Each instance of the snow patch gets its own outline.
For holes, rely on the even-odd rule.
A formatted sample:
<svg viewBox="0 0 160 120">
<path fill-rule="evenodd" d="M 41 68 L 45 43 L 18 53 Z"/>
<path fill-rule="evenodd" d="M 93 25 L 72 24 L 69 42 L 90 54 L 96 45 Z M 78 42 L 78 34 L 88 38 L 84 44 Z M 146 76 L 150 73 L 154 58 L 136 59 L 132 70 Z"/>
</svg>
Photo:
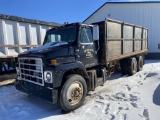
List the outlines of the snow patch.
<svg viewBox="0 0 160 120">
<path fill-rule="evenodd" d="M 158 120 L 160 117 L 160 101 L 159 97 L 160 89 L 160 61 L 147 61 L 147 64 L 144 65 L 143 71 L 141 71 L 132 76 L 126 76 L 128 75 L 123 76 L 121 73 L 115 74 L 102 86 L 100 86 L 94 91 L 89 92 L 84 105 L 76 110 L 66 114 L 62 114 L 61 109 L 58 105 L 53 105 L 44 101 L 33 96 L 28 96 L 27 94 L 17 91 L 14 86 L 5 86 L 0 88 L 0 111 L 1 109 L 0 116 L 0 120 L 21 119 L 26 120 L 30 119 L 57 120 L 88 120 Z"/>
</svg>

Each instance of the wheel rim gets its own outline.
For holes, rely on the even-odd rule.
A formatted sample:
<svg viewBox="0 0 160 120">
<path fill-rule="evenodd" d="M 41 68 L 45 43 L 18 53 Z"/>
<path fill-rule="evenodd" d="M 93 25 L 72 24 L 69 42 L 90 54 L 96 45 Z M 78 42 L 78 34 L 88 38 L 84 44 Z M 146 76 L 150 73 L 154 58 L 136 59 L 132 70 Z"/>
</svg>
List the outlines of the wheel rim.
<svg viewBox="0 0 160 120">
<path fill-rule="evenodd" d="M 132 67 L 134 72 L 136 72 L 137 68 L 136 61 L 134 61 Z"/>
<path fill-rule="evenodd" d="M 83 87 L 81 83 L 77 81 L 75 82 L 73 82 L 69 87 L 67 90 L 67 97 L 66 95 L 67 99 L 67 100 L 70 105 L 74 105 L 78 103 L 79 103 L 79 102 L 81 99 L 83 95 Z"/>
</svg>

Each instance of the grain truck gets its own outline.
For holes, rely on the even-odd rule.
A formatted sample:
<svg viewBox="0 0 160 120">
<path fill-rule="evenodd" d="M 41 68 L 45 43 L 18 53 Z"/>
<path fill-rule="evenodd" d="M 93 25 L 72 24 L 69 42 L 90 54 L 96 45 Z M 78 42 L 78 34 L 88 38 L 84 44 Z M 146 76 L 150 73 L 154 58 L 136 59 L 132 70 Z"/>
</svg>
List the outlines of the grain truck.
<svg viewBox="0 0 160 120">
<path fill-rule="evenodd" d="M 88 91 L 95 90 L 96 87 L 104 84 L 109 76 L 118 68 L 121 68 L 122 73 L 125 74 L 132 75 L 141 70 L 142 70 L 144 63 L 144 57 L 148 50 L 148 30 L 143 27 L 122 22 L 110 19 L 106 19 L 106 20 L 89 25 L 85 24 L 77 23 L 63 25 L 52 29 L 47 32 L 42 46 L 29 50 L 18 55 L 17 78 L 15 82 L 16 89 L 17 89 L 28 94 L 35 95 L 50 102 L 54 104 L 58 102 L 64 111 L 71 111 L 76 109 L 82 105 Z"/>
<path fill-rule="evenodd" d="M 42 45 L 46 31 L 60 24 L 55 23 L 40 21 L 38 20 L 28 19 L 20 17 L 6 15 L 0 14 L 0 74 L 3 72 L 14 69 L 15 67 L 15 59 L 17 58 L 18 54 L 25 51 L 41 45 Z"/>
</svg>

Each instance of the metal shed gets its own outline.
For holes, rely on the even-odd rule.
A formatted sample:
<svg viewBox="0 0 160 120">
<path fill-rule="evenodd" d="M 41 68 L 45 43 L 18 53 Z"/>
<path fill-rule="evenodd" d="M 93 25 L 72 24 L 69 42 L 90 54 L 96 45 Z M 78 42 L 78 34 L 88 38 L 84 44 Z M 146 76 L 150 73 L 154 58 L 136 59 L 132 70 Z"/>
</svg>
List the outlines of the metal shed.
<svg viewBox="0 0 160 120">
<path fill-rule="evenodd" d="M 146 1 L 148 2 L 107 2 L 103 5 L 85 20 L 84 19 L 84 23 L 90 24 L 91 23 L 97 22 L 105 20 L 105 18 L 109 18 L 118 20 L 126 22 L 133 24 L 139 25 L 148 28 L 148 37 L 149 43 L 148 48 L 149 46 L 149 52 L 147 56 L 146 57 L 150 59 L 160 59 L 160 22 L 159 24 L 160 18 L 160 1 L 154 1 L 156 2 L 150 1 Z"/>
</svg>

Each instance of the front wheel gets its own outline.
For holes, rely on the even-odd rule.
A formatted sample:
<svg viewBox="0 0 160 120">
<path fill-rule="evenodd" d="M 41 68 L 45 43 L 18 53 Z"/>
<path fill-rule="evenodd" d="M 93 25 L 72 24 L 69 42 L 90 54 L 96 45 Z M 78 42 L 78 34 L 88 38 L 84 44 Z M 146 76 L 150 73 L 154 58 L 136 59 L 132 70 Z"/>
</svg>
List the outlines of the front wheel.
<svg viewBox="0 0 160 120">
<path fill-rule="evenodd" d="M 80 107 L 83 103 L 86 96 L 87 91 L 87 87 L 86 82 L 82 76 L 76 74 L 72 74 L 74 75 L 71 75 L 67 77 L 67 81 L 64 84 L 61 90 L 60 95 L 60 104 L 63 110 L 68 111 L 66 112 L 74 110 Z"/>
</svg>

